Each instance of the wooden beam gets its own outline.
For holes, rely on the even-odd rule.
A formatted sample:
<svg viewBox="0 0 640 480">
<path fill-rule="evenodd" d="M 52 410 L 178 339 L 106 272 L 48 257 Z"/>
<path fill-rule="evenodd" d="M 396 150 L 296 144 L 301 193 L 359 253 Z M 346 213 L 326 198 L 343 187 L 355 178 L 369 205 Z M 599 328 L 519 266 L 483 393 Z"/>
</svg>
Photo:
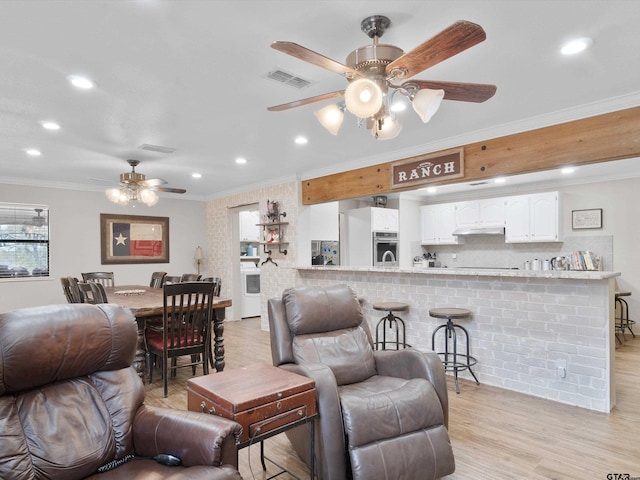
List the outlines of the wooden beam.
<svg viewBox="0 0 640 480">
<path fill-rule="evenodd" d="M 552 169 L 567 165 L 579 165 L 640 157 L 640 106 L 628 109 L 497 138 L 462 146 L 464 150 L 464 178 L 429 184 L 434 186 L 447 184 L 482 180 L 499 176 L 508 176 Z M 390 162 L 302 181 L 303 204 L 308 205 L 351 198 L 411 190 L 416 187 L 391 189 L 391 164 L 404 159 L 398 159 Z M 411 157 L 418 160 L 421 156 Z M 438 152 L 429 152 L 426 156 Z"/>
</svg>

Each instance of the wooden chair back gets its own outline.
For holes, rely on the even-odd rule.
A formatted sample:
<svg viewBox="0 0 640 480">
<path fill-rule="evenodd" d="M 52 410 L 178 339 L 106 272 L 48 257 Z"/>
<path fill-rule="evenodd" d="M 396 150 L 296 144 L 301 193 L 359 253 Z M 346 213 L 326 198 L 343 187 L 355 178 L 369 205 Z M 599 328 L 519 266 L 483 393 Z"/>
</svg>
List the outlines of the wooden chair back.
<svg viewBox="0 0 640 480">
<path fill-rule="evenodd" d="M 214 286 L 213 295 L 218 297 L 220 296 L 221 286 L 221 278 L 219 277 L 205 277 L 200 281 L 206 282 L 210 282 L 214 284 Z"/>
<path fill-rule="evenodd" d="M 202 274 L 188 274 L 186 273 L 181 276 L 181 282 L 191 282 L 198 281 L 202 278 Z"/>
<path fill-rule="evenodd" d="M 111 287 L 115 286 L 114 279 L 114 272 L 85 272 L 81 274 L 84 282 L 94 282 L 101 283 L 105 287 Z"/>
<path fill-rule="evenodd" d="M 164 396 L 168 397 L 168 382 L 169 372 L 177 368 L 192 367 L 194 374 L 197 365 L 202 365 L 204 375 L 208 374 L 209 353 L 211 349 L 211 326 L 213 311 L 213 284 L 208 282 L 183 282 L 185 283 L 167 284 L 163 285 L 163 322 L 161 330 L 152 326 L 148 327 L 146 335 L 148 350 L 150 354 L 162 358 L 163 379 L 164 383 Z M 191 362 L 177 364 L 173 359 L 187 355 L 191 356 Z M 151 361 L 149 379 L 152 383 L 152 363 Z"/>
<path fill-rule="evenodd" d="M 150 283 L 150 287 L 153 288 L 162 288 L 164 281 L 164 279 L 167 274 L 167 272 L 163 272 L 159 271 L 157 272 L 153 272 L 151 278 Z"/>
<path fill-rule="evenodd" d="M 82 295 L 79 289 L 77 280 L 74 277 L 68 276 L 66 277 L 61 277 L 60 279 L 62 286 L 63 291 L 68 303 L 83 303 Z"/>
<path fill-rule="evenodd" d="M 168 284 L 173 284 L 180 283 L 181 281 L 181 276 L 166 275 L 164 278 L 163 285 Z"/>
</svg>

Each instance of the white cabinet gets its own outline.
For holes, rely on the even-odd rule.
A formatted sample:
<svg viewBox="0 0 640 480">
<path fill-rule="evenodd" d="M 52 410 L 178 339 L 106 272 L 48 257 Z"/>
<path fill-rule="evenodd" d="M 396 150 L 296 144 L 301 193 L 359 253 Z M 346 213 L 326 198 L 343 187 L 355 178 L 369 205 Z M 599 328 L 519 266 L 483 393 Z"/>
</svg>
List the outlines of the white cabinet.
<svg viewBox="0 0 640 480">
<path fill-rule="evenodd" d="M 239 235 L 240 241 L 249 242 L 256 242 L 260 241 L 260 227 L 256 224 L 260 223 L 259 210 L 251 210 L 249 211 L 243 211 L 239 212 Z"/>
<path fill-rule="evenodd" d="M 428 205 L 420 207 L 421 219 L 421 244 L 425 245 L 448 244 L 455 244 L 464 243 L 464 238 L 452 235 L 456 227 L 455 220 L 455 204 L 449 202 L 448 204 Z"/>
<path fill-rule="evenodd" d="M 399 232 L 399 213 L 397 209 L 391 209 L 376 207 L 371 207 L 371 219 L 372 231 L 380 231 Z"/>
<path fill-rule="evenodd" d="M 493 199 L 486 199 L 460 202 L 456 203 L 455 216 L 456 227 L 500 227 L 505 225 L 505 198 L 495 198 Z"/>
<path fill-rule="evenodd" d="M 559 192 L 545 192 L 545 193 L 508 197 L 506 202 L 505 229 L 505 241 L 509 243 L 550 242 L 562 241 L 561 206 Z"/>
</svg>

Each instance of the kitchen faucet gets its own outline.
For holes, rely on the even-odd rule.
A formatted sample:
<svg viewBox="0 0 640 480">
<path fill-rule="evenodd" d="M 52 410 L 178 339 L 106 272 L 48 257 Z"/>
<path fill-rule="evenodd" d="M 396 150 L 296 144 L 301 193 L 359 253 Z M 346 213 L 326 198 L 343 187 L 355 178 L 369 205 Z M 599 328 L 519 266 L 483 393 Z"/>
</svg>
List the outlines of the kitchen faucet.
<svg viewBox="0 0 640 480">
<path fill-rule="evenodd" d="M 388 256 L 390 256 L 391 260 L 389 260 L 393 263 L 397 262 L 396 261 L 395 257 L 392 251 L 388 250 L 386 251 L 385 251 L 382 257 L 382 262 L 383 266 L 386 262 L 387 255 Z"/>
</svg>

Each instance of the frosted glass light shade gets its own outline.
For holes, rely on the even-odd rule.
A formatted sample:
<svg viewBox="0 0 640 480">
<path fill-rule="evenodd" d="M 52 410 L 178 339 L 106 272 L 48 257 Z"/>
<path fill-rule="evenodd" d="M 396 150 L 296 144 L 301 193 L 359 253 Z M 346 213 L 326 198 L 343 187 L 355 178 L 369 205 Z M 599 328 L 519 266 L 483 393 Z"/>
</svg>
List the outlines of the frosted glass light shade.
<svg viewBox="0 0 640 480">
<path fill-rule="evenodd" d="M 345 100 L 346 108 L 353 114 L 361 118 L 367 118 L 373 116 L 379 111 L 383 104 L 383 93 L 379 86 L 374 82 L 366 78 L 361 78 L 349 84 L 345 92 Z"/>
<path fill-rule="evenodd" d="M 421 89 L 413 96 L 412 103 L 413 108 L 425 124 L 426 124 L 437 111 L 441 103 L 445 93 L 443 89 L 437 90 L 425 89 Z"/>
<path fill-rule="evenodd" d="M 398 120 L 391 117 L 392 116 L 388 116 L 383 119 L 382 126 L 377 120 L 372 129 L 372 134 L 376 139 L 381 140 L 387 140 L 395 138 L 399 134 L 402 129 L 402 124 Z"/>
<path fill-rule="evenodd" d="M 120 195 L 121 193 L 119 188 L 112 188 L 107 190 L 106 190 L 105 194 L 109 200 L 115 203 L 119 203 Z"/>
<path fill-rule="evenodd" d="M 314 114 L 323 127 L 324 127 L 333 135 L 337 135 L 338 132 L 344 119 L 344 112 L 336 105 L 330 105 L 314 112 Z"/>
<path fill-rule="evenodd" d="M 158 202 L 159 198 L 157 194 L 152 190 L 144 188 L 139 191 L 139 196 L 140 200 L 148 206 L 153 206 Z"/>
</svg>

